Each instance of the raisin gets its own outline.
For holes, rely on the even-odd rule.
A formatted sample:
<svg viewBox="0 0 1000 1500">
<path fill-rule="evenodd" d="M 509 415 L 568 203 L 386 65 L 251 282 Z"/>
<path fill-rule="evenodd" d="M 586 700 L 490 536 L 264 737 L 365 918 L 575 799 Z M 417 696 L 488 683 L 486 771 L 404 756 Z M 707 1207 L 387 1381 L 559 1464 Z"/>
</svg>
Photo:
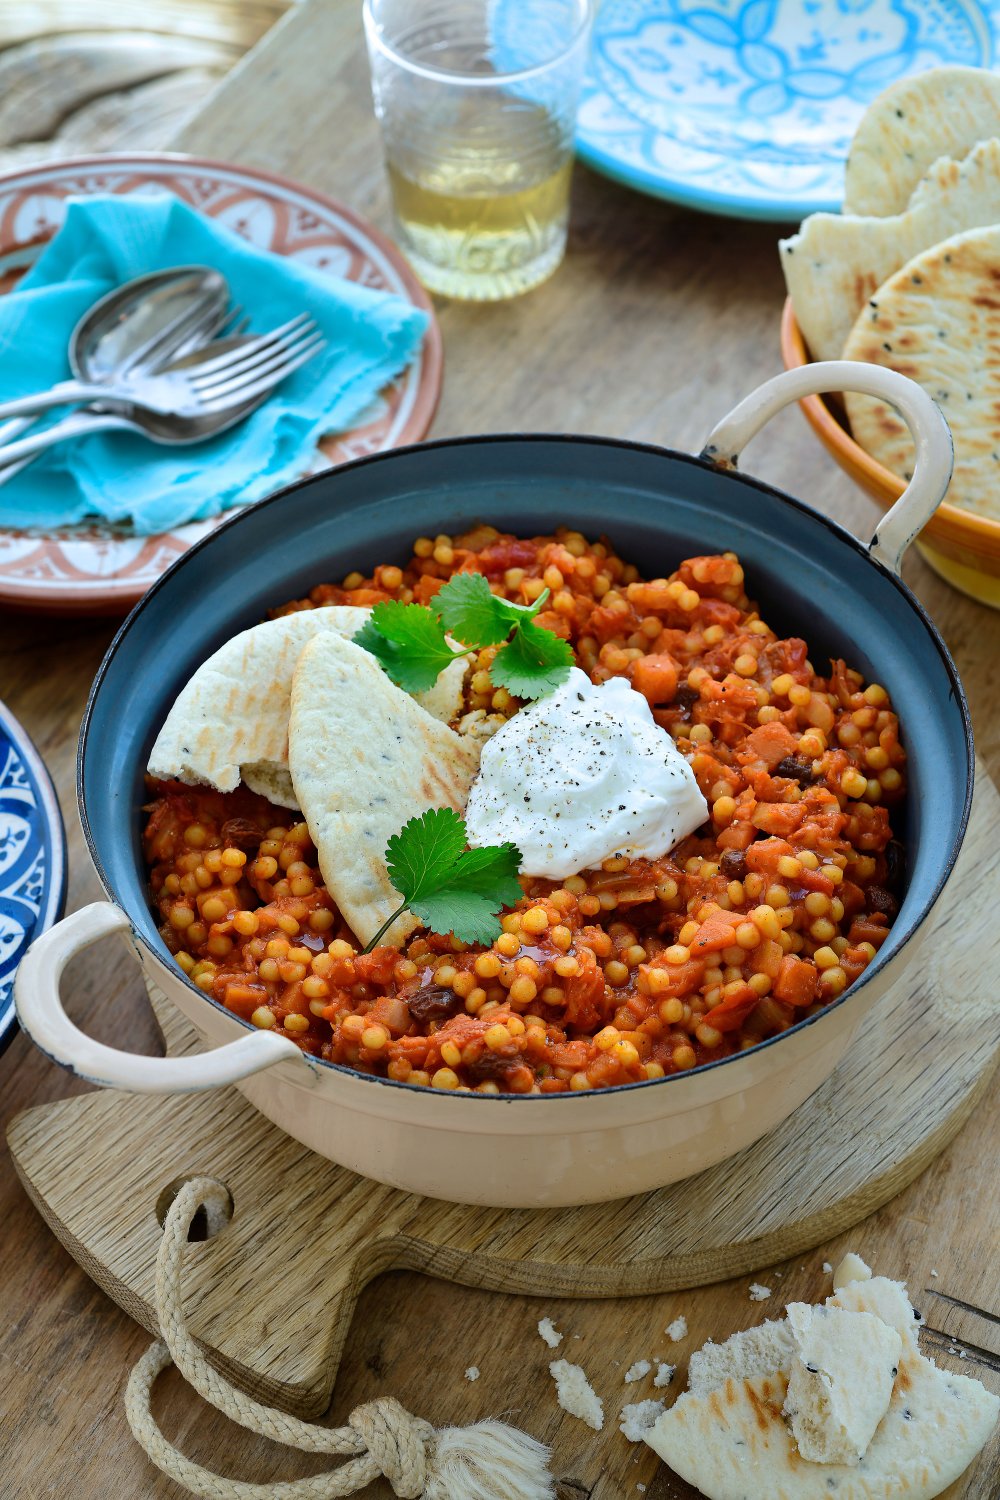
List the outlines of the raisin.
<svg viewBox="0 0 1000 1500">
<path fill-rule="evenodd" d="M 811 766 L 808 762 L 790 756 L 782 759 L 773 769 L 772 775 L 797 781 L 800 786 L 807 787 L 813 784 L 814 778 Z"/>
<path fill-rule="evenodd" d="M 720 862 L 720 872 L 730 880 L 742 881 L 747 873 L 747 864 L 743 852 L 735 849 L 727 849 L 722 855 Z"/>
<path fill-rule="evenodd" d="M 424 1025 L 432 1021 L 440 1021 L 450 1017 L 463 1009 L 464 1001 L 450 987 L 438 986 L 428 986 L 409 994 L 404 995 L 411 1017 L 419 1025 Z"/>
<path fill-rule="evenodd" d="M 882 886 L 872 885 L 865 890 L 866 908 L 869 913 L 883 913 L 891 922 L 897 914 L 899 907 L 898 902 L 891 892 Z"/>
<path fill-rule="evenodd" d="M 670 706 L 677 711 L 680 722 L 687 723 L 691 721 L 693 705 L 699 700 L 700 695 L 697 689 L 685 684 L 679 687 Z"/>
<path fill-rule="evenodd" d="M 487 1047 L 480 1056 L 467 1065 L 469 1072 L 476 1081 L 501 1078 L 512 1069 L 520 1065 L 520 1055 L 506 1056 Z"/>
<path fill-rule="evenodd" d="M 245 818 L 237 817 L 224 822 L 221 829 L 221 836 L 224 847 L 237 847 L 248 851 L 257 850 L 264 834 L 259 825 Z"/>
</svg>

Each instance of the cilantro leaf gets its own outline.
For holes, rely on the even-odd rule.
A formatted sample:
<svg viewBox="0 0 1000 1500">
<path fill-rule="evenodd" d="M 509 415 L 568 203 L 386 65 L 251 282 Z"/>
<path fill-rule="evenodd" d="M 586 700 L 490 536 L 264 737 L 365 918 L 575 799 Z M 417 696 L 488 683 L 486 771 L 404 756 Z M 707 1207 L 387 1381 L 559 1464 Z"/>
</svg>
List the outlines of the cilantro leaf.
<svg viewBox="0 0 1000 1500">
<path fill-rule="evenodd" d="M 446 641 L 444 627 L 431 610 L 419 604 L 396 601 L 383 601 L 375 606 L 369 619 L 353 637 L 355 643 L 375 656 L 392 681 L 407 692 L 416 693 L 431 688 L 441 672 L 456 656 L 468 653 L 453 651 Z"/>
<path fill-rule="evenodd" d="M 513 696 L 526 699 L 537 699 L 553 691 L 566 681 L 574 662 L 573 652 L 568 642 L 548 630 L 526 621 L 520 625 L 510 641 L 499 650 L 490 668 L 490 675 L 493 682 L 509 691 Z"/>
<path fill-rule="evenodd" d="M 447 630 L 458 640 L 481 647 L 500 643 L 506 639 L 512 628 L 534 618 L 548 598 L 550 591 L 547 587 L 532 605 L 520 605 L 493 594 L 486 578 L 480 573 L 458 573 L 434 597 L 431 607 L 438 614 Z"/>
<path fill-rule="evenodd" d="M 394 887 L 408 900 L 420 898 L 448 874 L 466 847 L 467 840 L 464 822 L 452 809 L 427 809 L 423 815 L 410 819 L 398 833 L 389 839 L 385 853 L 389 877 Z"/>
<path fill-rule="evenodd" d="M 369 952 L 403 911 L 410 909 L 430 930 L 443 934 L 452 933 L 465 943 L 491 943 L 502 930 L 497 914 L 503 906 L 515 903 L 523 893 L 517 877 L 521 854 L 513 843 L 468 850 L 465 824 L 452 809 L 430 809 L 420 816 L 411 819 L 388 842 L 385 853 L 389 878 L 404 900 L 367 946 Z"/>
</svg>

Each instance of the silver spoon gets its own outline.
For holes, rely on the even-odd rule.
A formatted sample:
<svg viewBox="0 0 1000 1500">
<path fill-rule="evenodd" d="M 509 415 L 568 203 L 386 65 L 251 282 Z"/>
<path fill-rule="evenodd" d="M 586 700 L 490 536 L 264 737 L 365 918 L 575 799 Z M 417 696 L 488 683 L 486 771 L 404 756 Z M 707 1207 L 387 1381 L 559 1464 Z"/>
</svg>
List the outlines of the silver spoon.
<svg viewBox="0 0 1000 1500">
<path fill-rule="evenodd" d="M 126 395 L 129 380 L 138 367 L 166 357 L 201 326 L 212 327 L 228 303 L 228 285 L 220 273 L 206 266 L 186 266 L 144 275 L 120 286 L 95 303 L 79 320 L 69 339 L 69 360 L 73 376 L 46 391 L 0 403 L 0 417 L 18 418 L 71 402 L 108 397 L 122 387 Z M 2 429 L 0 439 L 5 441 L 12 435 L 8 429 Z"/>
</svg>

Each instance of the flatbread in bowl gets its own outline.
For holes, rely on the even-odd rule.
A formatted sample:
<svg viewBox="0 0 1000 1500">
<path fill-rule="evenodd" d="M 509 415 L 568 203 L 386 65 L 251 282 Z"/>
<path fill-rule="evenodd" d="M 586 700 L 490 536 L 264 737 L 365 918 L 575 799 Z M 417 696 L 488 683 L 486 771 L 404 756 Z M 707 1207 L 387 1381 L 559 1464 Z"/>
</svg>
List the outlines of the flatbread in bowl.
<svg viewBox="0 0 1000 1500">
<path fill-rule="evenodd" d="M 866 111 L 855 133 L 845 167 L 844 214 L 886 216 L 903 213 L 922 175 L 942 156 L 960 160 L 980 141 L 1000 135 L 1000 76 L 984 68 L 949 66 L 901 79 L 883 91 Z"/>
<path fill-rule="evenodd" d="M 153 745 L 147 768 L 152 776 L 196 784 L 206 784 L 228 793 L 241 782 L 279 806 L 293 809 L 300 806 L 288 770 L 288 732 L 292 678 L 303 649 L 320 633 L 349 641 L 371 616 L 369 608 L 335 605 L 282 615 L 234 635 L 201 664 L 178 695 Z M 446 723 L 459 712 L 466 662 L 458 661 L 444 671 L 432 688 L 417 698 L 428 714 Z"/>
<path fill-rule="evenodd" d="M 463 811 L 479 764 L 479 745 L 437 720 L 389 679 L 371 654 L 338 635 L 319 634 L 306 647 L 296 665 L 292 687 L 289 735 L 291 780 L 315 845 L 326 885 L 353 932 L 367 945 L 399 905 L 399 896 L 390 883 L 384 853 L 389 840 L 413 814 L 429 807 Z M 384 942 L 396 945 L 422 924 L 407 912 L 385 933 Z"/>
<path fill-rule="evenodd" d="M 917 381 L 934 396 L 950 423 L 955 447 L 955 465 L 948 502 L 987 517 L 996 512 L 1000 487 L 1000 224 L 956 235 L 913 258 L 880 288 L 859 316 L 844 347 L 844 357 L 894 369 Z M 853 436 L 879 462 L 905 480 L 913 471 L 913 445 L 903 421 L 883 401 L 847 392 L 845 402 Z"/>
</svg>

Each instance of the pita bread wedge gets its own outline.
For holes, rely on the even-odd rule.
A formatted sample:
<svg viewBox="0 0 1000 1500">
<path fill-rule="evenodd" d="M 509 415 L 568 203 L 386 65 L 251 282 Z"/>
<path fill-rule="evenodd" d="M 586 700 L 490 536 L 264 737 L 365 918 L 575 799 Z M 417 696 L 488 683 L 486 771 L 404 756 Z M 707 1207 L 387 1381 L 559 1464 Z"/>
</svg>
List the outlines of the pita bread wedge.
<svg viewBox="0 0 1000 1500">
<path fill-rule="evenodd" d="M 852 140 L 845 171 L 844 213 L 883 216 L 901 213 L 923 173 L 942 156 L 961 159 L 980 141 L 1000 135 L 1000 77 L 986 69 L 949 65 L 901 79 L 882 92 L 865 111 Z"/>
<path fill-rule="evenodd" d="M 865 1453 L 889 1405 L 903 1347 L 899 1334 L 873 1314 L 828 1306 L 793 1303 L 787 1307 L 788 1324 L 796 1342 L 796 1355 L 791 1365 L 784 1410 L 800 1455 L 813 1462 L 855 1464 Z"/>
<path fill-rule="evenodd" d="M 919 1320 L 915 1313 L 904 1285 L 878 1275 L 867 1280 L 855 1280 L 845 1285 L 828 1299 L 825 1305 L 858 1312 L 868 1312 L 896 1331 L 902 1342 L 902 1359 L 913 1362 L 921 1358 L 918 1340 Z"/>
<path fill-rule="evenodd" d="M 879 289 L 859 317 L 844 347 L 844 357 L 892 368 L 917 381 L 936 400 L 951 427 L 955 451 L 955 467 L 947 498 L 952 503 L 979 514 L 1000 517 L 1000 225 L 957 235 L 915 257 Z M 913 470 L 913 442 L 902 419 L 882 401 L 848 393 L 845 400 L 852 433 L 858 443 L 895 474 L 908 478 Z"/>
<path fill-rule="evenodd" d="M 370 653 L 333 633 L 317 635 L 303 650 L 293 678 L 289 727 L 289 766 L 296 795 L 316 849 L 325 884 L 358 939 L 366 945 L 401 902 L 390 882 L 383 856 L 388 841 L 410 818 L 429 808 L 449 807 L 462 813 L 478 766 L 479 747 L 434 718 L 390 680 Z M 404 913 L 382 940 L 397 946 L 420 924 L 416 918 Z"/>
<path fill-rule="evenodd" d="M 722 1386 L 705 1392 L 686 1391 L 644 1437 L 673 1471 L 692 1484 L 709 1500 L 816 1500 L 830 1493 L 838 1500 L 933 1500 L 964 1472 L 988 1440 L 1000 1414 L 1000 1401 L 977 1381 L 943 1371 L 919 1353 L 916 1342 L 917 1321 L 903 1285 L 881 1277 L 850 1283 L 824 1305 L 869 1314 L 896 1329 L 902 1346 L 890 1402 L 862 1458 L 855 1464 L 812 1462 L 801 1454 L 784 1413 L 790 1387 L 787 1372 L 728 1377 Z"/>
<path fill-rule="evenodd" d="M 901 267 L 921 252 L 960 232 L 1000 222 L 1000 139 L 981 142 L 964 161 L 937 163 L 926 185 L 905 212 L 886 219 L 818 214 L 809 215 L 797 234 L 779 244 L 785 278 L 798 323 L 814 359 L 838 359 L 856 321 L 869 299 Z"/>
<path fill-rule="evenodd" d="M 298 807 L 288 770 L 288 725 L 292 677 L 302 650 L 318 634 L 328 632 L 349 640 L 366 622 L 371 610 L 347 606 L 332 606 L 302 611 L 262 623 L 231 638 L 200 666 L 176 699 L 152 749 L 147 769 L 154 776 L 233 791 L 240 781 L 281 807 Z M 431 689 L 417 698 L 429 714 L 446 722 L 461 711 L 465 659 L 448 666 Z"/>
</svg>

